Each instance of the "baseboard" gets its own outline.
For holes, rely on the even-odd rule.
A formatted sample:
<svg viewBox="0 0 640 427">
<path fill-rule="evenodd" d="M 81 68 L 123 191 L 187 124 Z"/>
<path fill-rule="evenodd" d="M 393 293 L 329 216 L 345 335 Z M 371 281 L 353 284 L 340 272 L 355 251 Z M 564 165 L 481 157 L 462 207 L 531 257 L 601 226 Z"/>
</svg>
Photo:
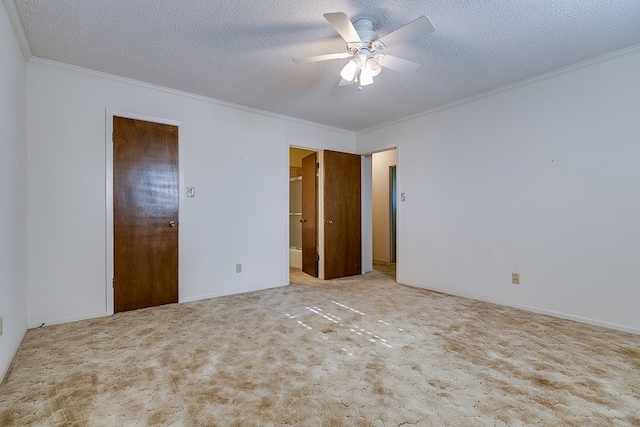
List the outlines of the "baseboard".
<svg viewBox="0 0 640 427">
<path fill-rule="evenodd" d="M 28 329 L 25 329 L 20 340 L 18 341 L 17 346 L 15 346 L 14 350 L 10 359 L 9 362 L 5 368 L 4 366 L 1 373 L 0 371 L 0 385 L 2 385 L 7 374 L 8 373 L 12 363 L 16 356 L 16 355 L 20 348 L 26 336 Z"/>
<path fill-rule="evenodd" d="M 226 292 L 211 294 L 200 295 L 183 299 L 179 299 L 178 303 L 190 302 L 230 295 L 245 293 L 269 289 L 276 288 L 288 285 L 288 283 L 274 285 L 263 287 L 250 287 L 235 289 L 231 292 Z M 103 312 L 86 314 L 75 316 L 56 318 L 44 321 L 34 322 L 30 322 L 28 326 L 30 329 L 40 327 L 44 325 L 51 325 L 60 324 L 84 320 L 96 318 L 105 317 L 109 315 L 106 311 Z"/>
<path fill-rule="evenodd" d="M 67 317 L 60 318 L 56 318 L 42 322 L 43 321 L 35 322 L 29 322 L 29 329 L 40 327 L 44 325 L 51 325 L 60 324 L 90 319 L 104 317 L 108 315 L 106 311 L 98 313 L 93 313 Z"/>
<path fill-rule="evenodd" d="M 210 294 L 206 294 L 190 297 L 185 298 L 180 300 L 179 302 L 182 303 L 192 302 L 215 298 L 224 296 L 240 294 L 258 291 L 277 288 L 289 285 L 286 283 L 284 284 L 272 285 L 265 287 L 261 287 L 255 288 L 251 287 L 236 289 L 232 292 L 226 292 Z"/>
<path fill-rule="evenodd" d="M 537 307 L 528 306 L 490 298 L 468 293 L 452 292 L 447 290 L 415 284 L 398 280 L 397 283 L 404 285 L 433 291 L 441 293 L 490 303 L 503 306 L 519 309 L 521 310 L 577 322 L 591 325 L 620 331 L 637 335 L 640 335 L 640 329 L 628 326 L 574 315 L 550 310 Z"/>
</svg>

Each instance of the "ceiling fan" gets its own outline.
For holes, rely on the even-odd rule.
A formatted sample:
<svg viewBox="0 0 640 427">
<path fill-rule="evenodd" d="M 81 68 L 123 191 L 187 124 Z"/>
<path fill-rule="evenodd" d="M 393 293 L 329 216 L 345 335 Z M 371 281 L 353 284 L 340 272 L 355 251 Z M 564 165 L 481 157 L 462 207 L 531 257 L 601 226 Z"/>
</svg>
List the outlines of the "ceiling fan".
<svg viewBox="0 0 640 427">
<path fill-rule="evenodd" d="M 338 85 L 342 86 L 358 82 L 360 88 L 373 83 L 373 77 L 377 76 L 381 71 L 385 67 L 401 73 L 409 73 L 415 71 L 420 64 L 379 52 L 386 48 L 400 44 L 428 33 L 433 32 L 435 28 L 427 16 L 421 16 L 396 30 L 380 38 L 373 28 L 373 22 L 369 19 L 358 19 L 352 23 L 345 13 L 339 12 L 327 13 L 323 15 L 346 42 L 347 52 L 312 56 L 292 59 L 298 64 L 337 59 L 351 58 L 341 71 L 340 75 L 342 79 Z"/>
</svg>

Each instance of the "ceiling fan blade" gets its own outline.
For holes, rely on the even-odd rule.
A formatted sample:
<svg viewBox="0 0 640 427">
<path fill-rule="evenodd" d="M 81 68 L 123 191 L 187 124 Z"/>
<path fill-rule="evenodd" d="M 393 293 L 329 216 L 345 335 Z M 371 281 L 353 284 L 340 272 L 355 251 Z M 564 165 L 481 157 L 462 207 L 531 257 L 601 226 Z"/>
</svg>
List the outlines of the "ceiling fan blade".
<svg viewBox="0 0 640 427">
<path fill-rule="evenodd" d="M 344 86 L 353 84 L 355 82 L 355 78 L 353 81 L 349 81 L 344 79 L 341 79 L 338 86 Z"/>
<path fill-rule="evenodd" d="M 387 47 L 403 43 L 407 41 L 428 33 L 433 32 L 435 28 L 429 18 L 423 15 L 400 28 L 378 39 Z"/>
<path fill-rule="evenodd" d="M 418 67 L 419 69 L 420 64 L 407 60 L 397 57 L 389 55 L 384 55 L 378 59 L 379 64 L 382 66 L 398 72 L 406 74 L 414 72 Z"/>
<path fill-rule="evenodd" d="M 298 64 L 308 63 L 336 59 L 341 59 L 348 58 L 352 56 L 350 53 L 344 52 L 345 53 L 340 53 L 320 55 L 314 56 L 297 58 L 293 58 L 293 61 Z"/>
<path fill-rule="evenodd" d="M 354 42 L 360 42 L 361 39 L 347 15 L 341 12 L 336 12 L 334 13 L 325 13 L 324 16 L 327 20 L 341 36 L 347 43 Z"/>
</svg>

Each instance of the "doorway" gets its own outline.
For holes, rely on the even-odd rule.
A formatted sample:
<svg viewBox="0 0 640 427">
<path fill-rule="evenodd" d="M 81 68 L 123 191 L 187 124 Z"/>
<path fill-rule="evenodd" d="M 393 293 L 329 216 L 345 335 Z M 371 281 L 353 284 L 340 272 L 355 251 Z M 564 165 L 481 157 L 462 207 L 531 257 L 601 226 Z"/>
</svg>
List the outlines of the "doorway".
<svg viewBox="0 0 640 427">
<path fill-rule="evenodd" d="M 387 274 L 395 276 L 395 269 L 397 257 L 397 151 L 396 148 L 389 150 L 372 154 L 372 256 L 374 269 L 382 271 Z"/>
<path fill-rule="evenodd" d="M 303 270 L 302 244 L 303 240 L 303 228 L 304 220 L 302 215 L 303 209 L 302 189 L 303 185 L 310 185 L 313 183 L 302 181 L 303 171 L 303 159 L 316 153 L 315 151 L 300 148 L 290 147 L 289 152 L 289 264 L 291 268 Z M 313 266 L 317 268 L 314 256 Z M 313 241 L 313 251 L 317 247 Z M 308 241 L 310 236 L 308 236 L 304 241 Z M 312 275 L 317 277 L 317 272 Z M 308 234 L 310 230 L 305 230 Z"/>
<path fill-rule="evenodd" d="M 309 275 L 323 279 L 329 279 L 361 274 L 362 270 L 361 201 L 361 155 L 324 150 L 319 152 L 290 147 L 290 200 L 289 204 L 290 232 L 290 267 L 300 269 Z M 293 163 L 300 157 L 299 166 Z M 299 188 L 299 194 L 294 192 L 294 188 Z M 300 248 L 300 256 L 295 252 Z"/>
</svg>

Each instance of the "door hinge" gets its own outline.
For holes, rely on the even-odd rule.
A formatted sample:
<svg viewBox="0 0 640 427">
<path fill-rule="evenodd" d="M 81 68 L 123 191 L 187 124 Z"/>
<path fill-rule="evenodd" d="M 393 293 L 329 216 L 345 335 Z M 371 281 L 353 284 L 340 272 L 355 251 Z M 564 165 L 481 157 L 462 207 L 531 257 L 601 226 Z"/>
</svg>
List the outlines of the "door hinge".
<svg viewBox="0 0 640 427">
<path fill-rule="evenodd" d="M 319 261 L 320 259 L 320 258 L 319 254 L 316 254 L 316 261 Z"/>
<path fill-rule="evenodd" d="M 115 288 L 115 278 L 112 278 L 112 288 Z"/>
<path fill-rule="evenodd" d="M 316 163 L 316 168 L 319 169 L 319 165 L 320 167 L 319 163 L 320 162 Z"/>
</svg>

